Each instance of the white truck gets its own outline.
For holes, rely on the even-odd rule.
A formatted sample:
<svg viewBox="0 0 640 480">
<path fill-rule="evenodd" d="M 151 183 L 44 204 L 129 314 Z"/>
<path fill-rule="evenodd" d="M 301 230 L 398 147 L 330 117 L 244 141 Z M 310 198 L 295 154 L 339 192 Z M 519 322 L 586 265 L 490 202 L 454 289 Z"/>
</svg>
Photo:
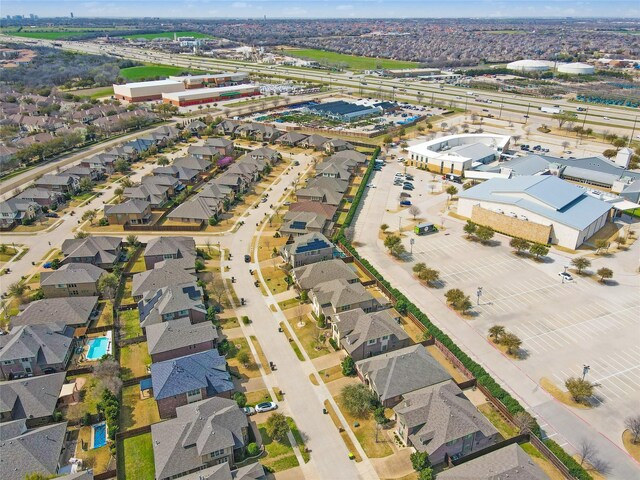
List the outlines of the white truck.
<svg viewBox="0 0 640 480">
<path fill-rule="evenodd" d="M 546 107 L 544 106 L 539 108 L 540 111 L 546 113 L 553 114 L 557 114 L 562 113 L 562 109 L 559 107 L 554 106 L 552 107 Z"/>
</svg>

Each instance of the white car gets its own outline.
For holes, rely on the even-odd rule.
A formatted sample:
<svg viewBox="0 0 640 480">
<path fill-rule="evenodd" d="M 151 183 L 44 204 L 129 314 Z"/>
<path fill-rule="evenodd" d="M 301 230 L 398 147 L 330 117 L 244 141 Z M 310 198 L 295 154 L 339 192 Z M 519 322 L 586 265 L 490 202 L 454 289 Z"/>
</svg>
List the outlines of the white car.
<svg viewBox="0 0 640 480">
<path fill-rule="evenodd" d="M 566 272 L 560 272 L 558 275 L 566 281 L 573 281 L 573 279 L 572 275 Z"/>
<path fill-rule="evenodd" d="M 367 187 L 372 188 L 376 188 L 375 184 L 371 183 L 370 183 L 366 185 Z"/>
<path fill-rule="evenodd" d="M 260 403 L 255 406 L 255 411 L 258 413 L 267 412 L 272 410 L 276 410 L 278 407 L 276 403 L 272 402 L 262 402 L 264 403 Z"/>
<path fill-rule="evenodd" d="M 255 408 L 251 407 L 245 407 L 242 410 L 247 416 L 251 416 L 255 414 L 256 412 Z"/>
</svg>

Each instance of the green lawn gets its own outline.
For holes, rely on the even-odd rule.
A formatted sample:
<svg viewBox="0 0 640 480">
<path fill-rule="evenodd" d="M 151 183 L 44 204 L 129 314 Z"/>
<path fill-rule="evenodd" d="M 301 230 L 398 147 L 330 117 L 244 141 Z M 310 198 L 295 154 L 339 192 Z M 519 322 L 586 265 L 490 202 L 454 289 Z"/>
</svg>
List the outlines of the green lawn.
<svg viewBox="0 0 640 480">
<path fill-rule="evenodd" d="M 156 401 L 152 398 L 140 399 L 140 389 L 139 384 L 122 388 L 122 406 L 120 410 L 120 425 L 121 431 L 157 423 L 160 419 Z"/>
<path fill-rule="evenodd" d="M 190 70 L 186 68 L 161 65 L 147 65 L 143 66 L 138 66 L 121 69 L 119 73 L 120 77 L 130 81 L 139 81 L 146 78 L 165 77 L 181 74 L 188 71 L 193 74 L 202 74 L 206 72 L 195 70 Z"/>
<path fill-rule="evenodd" d="M 142 330 L 140 326 L 139 313 L 137 309 L 133 309 L 119 312 L 120 324 L 124 332 L 124 339 L 134 338 L 142 335 Z"/>
<path fill-rule="evenodd" d="M 314 49 L 293 49 L 284 51 L 287 55 L 317 61 L 321 63 L 326 62 L 331 65 L 342 64 L 347 64 L 350 69 L 361 70 L 371 70 L 379 68 L 389 69 L 412 68 L 416 68 L 419 64 L 415 62 L 402 61 L 387 59 L 381 59 L 368 57 L 349 55 Z"/>
<path fill-rule="evenodd" d="M 120 363 L 122 370 L 122 379 L 125 380 L 132 378 L 143 376 L 147 374 L 147 365 L 151 364 L 151 359 L 148 353 L 147 342 L 143 342 L 134 344 L 128 345 L 121 348 L 120 355 Z"/>
<path fill-rule="evenodd" d="M 260 433 L 267 456 L 261 459 L 260 463 L 270 468 L 275 472 L 281 471 L 298 466 L 299 464 L 292 447 L 286 437 L 280 442 L 275 441 L 269 437 L 266 431 L 266 424 L 258 425 Z"/>
<path fill-rule="evenodd" d="M 132 39 L 138 39 L 142 38 L 146 39 L 165 38 L 174 39 L 174 34 L 179 37 L 209 38 L 213 38 L 210 35 L 192 31 L 178 31 L 176 32 L 163 32 L 143 34 L 130 34 L 124 35 L 125 38 Z"/>
<path fill-rule="evenodd" d="M 78 91 L 70 91 L 70 93 L 77 95 L 81 97 L 95 99 L 107 96 L 113 95 L 113 86 L 109 87 L 91 89 L 88 89 L 89 92 L 84 92 L 80 90 Z"/>
<path fill-rule="evenodd" d="M 28 38 L 52 40 L 65 39 L 69 37 L 77 36 L 83 33 L 89 32 L 91 30 L 85 30 L 83 31 L 52 31 L 48 32 L 42 31 L 30 32 L 26 31 L 16 32 L 5 32 L 9 35 Z"/>
<path fill-rule="evenodd" d="M 153 446 L 151 433 L 141 435 L 123 439 L 118 456 L 118 478 L 125 480 L 154 480 L 155 474 Z"/>
</svg>

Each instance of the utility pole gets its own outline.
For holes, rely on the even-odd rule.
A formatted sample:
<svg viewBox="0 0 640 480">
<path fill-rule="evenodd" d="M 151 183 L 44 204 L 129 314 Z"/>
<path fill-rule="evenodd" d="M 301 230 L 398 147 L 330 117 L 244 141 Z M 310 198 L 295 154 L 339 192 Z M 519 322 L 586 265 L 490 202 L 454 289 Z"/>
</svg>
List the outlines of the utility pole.
<svg viewBox="0 0 640 480">
<path fill-rule="evenodd" d="M 501 116 L 503 107 L 503 103 L 501 101 L 499 115 L 499 119 L 501 119 Z"/>
<path fill-rule="evenodd" d="M 590 368 L 590 366 L 588 365 L 583 365 L 583 372 L 582 379 L 584 382 L 587 373 L 589 372 Z"/>
<path fill-rule="evenodd" d="M 586 107 L 586 109 L 585 114 L 583 119 L 582 128 L 584 129 L 588 113 L 589 107 Z"/>
<path fill-rule="evenodd" d="M 528 103 L 527 111 L 525 117 L 525 124 L 527 124 L 529 117 L 529 113 L 531 105 L 532 104 Z"/>
<path fill-rule="evenodd" d="M 636 126 L 637 121 L 638 117 L 634 117 L 634 122 L 631 135 L 630 134 L 628 146 L 630 148 L 634 137 Z"/>
<path fill-rule="evenodd" d="M 477 293 L 476 291 L 477 297 L 477 305 L 480 305 L 480 299 L 482 295 L 483 286 L 482 288 L 481 286 L 477 288 Z"/>
</svg>

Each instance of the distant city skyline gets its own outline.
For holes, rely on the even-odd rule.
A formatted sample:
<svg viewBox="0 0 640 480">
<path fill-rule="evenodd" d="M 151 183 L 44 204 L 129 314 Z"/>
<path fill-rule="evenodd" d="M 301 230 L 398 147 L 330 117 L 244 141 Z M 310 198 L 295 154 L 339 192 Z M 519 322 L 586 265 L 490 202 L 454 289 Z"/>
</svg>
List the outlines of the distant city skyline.
<svg viewBox="0 0 640 480">
<path fill-rule="evenodd" d="M 366 0 L 328 0 L 316 1 L 264 0 L 228 1 L 212 0 L 144 0 L 140 1 L 110 0 L 104 2 L 72 0 L 2 0 L 2 16 L 35 14 L 41 17 L 69 17 L 72 11 L 75 18 L 102 17 L 106 18 L 151 17 L 186 19 L 247 18 L 304 18 L 486 18 L 562 18 L 566 17 L 587 18 L 591 17 L 614 18 L 640 18 L 640 3 L 636 0 L 612 0 L 608 1 L 582 0 Z"/>
</svg>

